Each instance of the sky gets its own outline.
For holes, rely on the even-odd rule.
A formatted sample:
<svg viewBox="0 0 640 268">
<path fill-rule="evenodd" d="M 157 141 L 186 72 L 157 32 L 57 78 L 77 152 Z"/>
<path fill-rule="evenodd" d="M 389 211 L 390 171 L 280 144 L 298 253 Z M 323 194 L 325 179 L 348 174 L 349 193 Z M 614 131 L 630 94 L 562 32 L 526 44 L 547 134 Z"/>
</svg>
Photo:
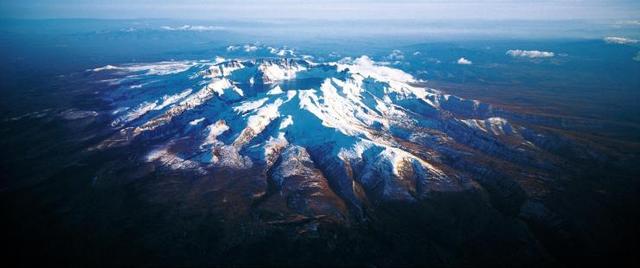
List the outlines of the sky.
<svg viewBox="0 0 640 268">
<path fill-rule="evenodd" d="M 353 1 L 327 0 L 304 0 L 300 1 L 290 0 L 205 0 L 0 0 L 0 18 L 93 18 L 116 19 L 151 18 L 191 19 L 269 20 L 290 19 L 333 20 L 365 20 L 376 19 L 403 20 L 475 19 L 490 20 L 637 20 L 640 16 L 640 0 L 417 0 L 357 0 Z"/>
</svg>

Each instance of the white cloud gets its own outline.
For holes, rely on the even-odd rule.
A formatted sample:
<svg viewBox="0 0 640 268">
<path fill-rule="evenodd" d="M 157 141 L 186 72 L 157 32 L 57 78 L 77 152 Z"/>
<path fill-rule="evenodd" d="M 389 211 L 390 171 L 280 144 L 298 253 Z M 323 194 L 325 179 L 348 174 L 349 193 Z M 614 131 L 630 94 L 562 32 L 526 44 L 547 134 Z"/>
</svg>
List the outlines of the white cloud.
<svg viewBox="0 0 640 268">
<path fill-rule="evenodd" d="M 625 21 L 620 21 L 615 24 L 621 25 L 625 25 L 640 26 L 640 20 L 623 20 Z"/>
<path fill-rule="evenodd" d="M 556 55 L 552 52 L 533 50 L 507 50 L 506 54 L 513 57 L 517 57 L 538 58 L 548 58 L 553 57 Z"/>
<path fill-rule="evenodd" d="M 395 49 L 397 50 L 393 50 L 386 58 L 388 60 L 395 61 L 404 60 L 404 55 L 402 51 Z"/>
<path fill-rule="evenodd" d="M 610 44 L 634 44 L 639 42 L 638 40 L 625 38 L 623 37 L 607 37 L 603 39 L 605 40 L 604 41 Z"/>
<path fill-rule="evenodd" d="M 267 48 L 271 54 L 273 54 L 282 57 L 288 56 L 293 57 L 295 56 L 295 52 L 291 49 L 287 49 L 286 47 L 282 48 L 267 47 Z"/>
<path fill-rule="evenodd" d="M 212 26 L 192 25 L 185 25 L 176 27 L 168 26 L 162 26 L 161 29 L 169 31 L 195 31 L 199 32 L 210 31 L 223 30 L 226 28 L 219 26 Z"/>
<path fill-rule="evenodd" d="M 472 63 L 473 62 L 463 57 L 460 57 L 462 58 L 458 59 L 457 64 L 464 65 L 471 65 Z"/>
<path fill-rule="evenodd" d="M 245 52 L 254 52 L 258 50 L 258 47 L 254 45 L 250 45 L 248 44 L 243 46 Z"/>
</svg>

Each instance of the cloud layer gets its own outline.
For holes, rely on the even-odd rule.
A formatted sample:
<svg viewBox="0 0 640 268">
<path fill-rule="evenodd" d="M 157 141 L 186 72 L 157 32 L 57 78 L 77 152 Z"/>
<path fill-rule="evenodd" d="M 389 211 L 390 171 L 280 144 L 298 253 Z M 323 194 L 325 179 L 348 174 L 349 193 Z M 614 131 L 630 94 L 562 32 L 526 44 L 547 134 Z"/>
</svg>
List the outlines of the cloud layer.
<svg viewBox="0 0 640 268">
<path fill-rule="evenodd" d="M 536 58 L 548 58 L 553 57 L 556 55 L 552 52 L 533 50 L 522 50 L 516 49 L 518 50 L 509 50 L 505 53 L 508 55 L 514 57 Z"/>
<path fill-rule="evenodd" d="M 639 42 L 638 40 L 621 37 L 607 37 L 603 39 L 605 40 L 604 41 L 610 44 L 634 44 Z"/>
<path fill-rule="evenodd" d="M 198 31 L 196 32 L 210 31 L 223 30 L 226 28 L 219 26 L 212 26 L 192 25 L 185 25 L 181 26 L 174 27 L 170 26 L 162 26 L 161 29 L 169 31 Z"/>
</svg>

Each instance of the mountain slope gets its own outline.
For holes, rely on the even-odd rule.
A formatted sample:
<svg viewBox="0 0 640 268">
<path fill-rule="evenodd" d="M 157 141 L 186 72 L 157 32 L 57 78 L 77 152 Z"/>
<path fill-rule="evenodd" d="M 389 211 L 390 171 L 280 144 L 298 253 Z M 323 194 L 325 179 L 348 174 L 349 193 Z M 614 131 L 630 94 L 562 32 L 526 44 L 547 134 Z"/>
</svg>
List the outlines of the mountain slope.
<svg viewBox="0 0 640 268">
<path fill-rule="evenodd" d="M 342 213 L 334 217 L 361 218 L 364 207 L 391 201 L 414 202 L 422 200 L 437 192 L 467 191 L 480 187 L 486 188 L 499 208 L 517 214 L 527 195 L 534 196 L 542 192 L 539 187 L 520 182 L 535 177 L 542 177 L 554 168 L 554 159 L 521 134 L 532 131 L 512 124 L 505 119 L 496 116 L 490 105 L 445 94 L 427 87 L 403 71 L 379 65 L 364 56 L 354 60 L 338 62 L 316 63 L 307 60 L 280 58 L 239 59 L 176 63 L 173 70 L 166 62 L 161 65 L 162 72 L 155 70 L 155 65 L 100 68 L 92 70 L 120 77 L 118 90 L 114 92 L 114 120 L 111 125 L 119 131 L 93 149 L 103 149 L 139 143 L 147 144 L 148 154 L 141 160 L 153 163 L 167 170 L 194 171 L 204 176 L 221 169 L 255 170 L 267 175 L 271 191 L 288 192 L 288 185 L 311 184 L 319 193 L 300 198 L 311 200 L 318 196 L 338 196 L 340 201 L 322 204 Z M 189 88 L 166 89 L 161 93 L 154 87 L 121 85 L 126 84 L 144 85 L 172 79 L 193 86 Z M 312 209 L 304 213 L 326 215 Z M 344 212 L 342 201 L 349 207 L 349 213 Z M 302 177 L 311 180 L 298 182 Z"/>
</svg>

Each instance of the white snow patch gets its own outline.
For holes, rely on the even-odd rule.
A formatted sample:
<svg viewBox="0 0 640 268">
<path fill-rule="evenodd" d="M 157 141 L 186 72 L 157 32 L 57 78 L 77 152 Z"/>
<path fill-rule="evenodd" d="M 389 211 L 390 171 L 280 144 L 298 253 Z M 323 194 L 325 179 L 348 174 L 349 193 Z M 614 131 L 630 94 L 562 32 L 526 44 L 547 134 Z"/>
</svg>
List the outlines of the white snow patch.
<svg viewBox="0 0 640 268">
<path fill-rule="evenodd" d="M 125 123 L 133 121 L 133 120 L 137 119 L 150 111 L 154 110 L 157 106 L 158 101 L 157 100 L 153 102 L 144 102 L 140 104 L 135 108 L 126 114 L 115 119 L 111 124 L 112 127 L 116 127 L 120 126 Z"/>
<path fill-rule="evenodd" d="M 282 99 L 278 99 L 273 103 L 269 104 L 259 109 L 255 115 L 249 117 L 247 121 L 247 128 L 251 128 L 256 133 L 260 133 L 273 119 L 277 118 L 280 114 L 278 109 L 283 102 Z"/>
<path fill-rule="evenodd" d="M 269 61 L 260 64 L 258 68 L 263 74 L 264 79 L 265 79 L 264 83 L 269 83 L 273 82 L 293 79 L 296 77 L 296 73 L 307 69 L 303 66 L 296 63 L 288 64 L 279 64 Z"/>
<path fill-rule="evenodd" d="M 270 89 L 266 94 L 269 95 L 274 95 L 283 94 L 284 92 L 279 85 L 276 85 L 276 86 Z"/>
<path fill-rule="evenodd" d="M 233 107 L 233 110 L 239 113 L 243 114 L 257 109 L 264 105 L 269 99 L 270 98 L 263 98 L 258 100 L 252 101 L 244 101 L 239 105 L 235 107 Z"/>
<path fill-rule="evenodd" d="M 219 62 L 209 68 L 208 71 L 204 73 L 204 77 L 211 78 L 217 78 L 226 77 L 230 75 L 235 71 L 246 67 L 239 61 L 232 60 L 230 61 L 225 61 Z M 221 59 L 216 59 L 217 61 Z"/>
<path fill-rule="evenodd" d="M 195 126 L 201 123 L 201 122 L 205 120 L 205 117 L 200 118 L 196 119 L 195 119 L 189 122 L 189 125 L 194 126 Z"/>
<path fill-rule="evenodd" d="M 365 77 L 370 77 L 380 81 L 387 82 L 393 81 L 402 82 L 413 82 L 416 80 L 410 75 L 401 70 L 378 65 L 372 60 L 367 56 L 365 55 L 358 58 L 347 64 L 343 63 L 337 63 L 338 71 L 343 71 L 347 69 L 352 73 L 356 73 L 361 75 Z M 343 62 L 347 62 L 346 60 Z"/>
<path fill-rule="evenodd" d="M 220 143 L 217 139 L 217 137 L 230 129 L 229 127 L 224 120 L 220 120 L 215 123 L 208 126 L 207 127 L 205 131 L 206 131 L 207 135 L 201 147 L 208 145 L 214 145 Z"/>
<path fill-rule="evenodd" d="M 279 132 L 277 137 L 271 137 L 265 142 L 263 146 L 264 150 L 263 158 L 269 167 L 277 158 L 276 154 L 289 144 L 285 137 L 285 135 L 283 132 Z"/>
<path fill-rule="evenodd" d="M 177 102 L 182 99 L 183 99 L 192 93 L 192 89 L 187 89 L 175 95 L 164 95 L 161 100 L 162 100 L 162 103 L 158 105 L 153 109 L 155 110 L 159 110 L 163 109 L 168 106 Z"/>
<path fill-rule="evenodd" d="M 462 122 L 471 128 L 495 135 L 506 135 L 514 133 L 515 131 L 506 119 L 498 117 L 492 117 L 485 120 L 475 119 L 465 119 L 460 121 Z"/>
<path fill-rule="evenodd" d="M 280 125 L 279 129 L 282 129 L 280 130 L 287 128 L 289 126 L 293 125 L 293 119 L 291 115 L 289 115 L 283 119 Z"/>
<path fill-rule="evenodd" d="M 280 49 L 271 47 L 268 47 L 269 52 L 272 54 L 282 57 L 288 56 L 292 57 L 296 55 L 295 54 L 293 50 L 284 48 Z"/>
<path fill-rule="evenodd" d="M 214 92 L 221 98 L 228 100 L 235 100 L 239 99 L 245 95 L 242 90 L 234 85 L 230 80 L 224 78 L 222 79 L 217 79 L 213 81 L 207 85 L 207 89 L 208 89 Z"/>
<path fill-rule="evenodd" d="M 202 174 L 206 174 L 206 171 L 200 167 L 199 163 L 191 160 L 184 159 L 179 156 L 174 154 L 169 151 L 169 146 L 165 146 L 156 149 L 147 154 L 146 159 L 147 162 L 159 162 L 163 165 L 173 170 L 190 169 L 194 169 Z"/>
<path fill-rule="evenodd" d="M 295 97 L 297 93 L 297 91 L 295 90 L 288 90 L 287 93 L 287 101 L 289 101 Z"/>
</svg>

